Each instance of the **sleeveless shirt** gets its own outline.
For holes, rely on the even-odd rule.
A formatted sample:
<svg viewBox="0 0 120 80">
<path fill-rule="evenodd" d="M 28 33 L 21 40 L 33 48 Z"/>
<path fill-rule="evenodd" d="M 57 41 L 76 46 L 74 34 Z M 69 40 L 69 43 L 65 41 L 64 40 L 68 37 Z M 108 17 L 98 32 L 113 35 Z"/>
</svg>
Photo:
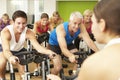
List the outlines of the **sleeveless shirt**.
<svg viewBox="0 0 120 80">
<path fill-rule="evenodd" d="M 17 51 L 21 50 L 24 46 L 24 45 L 26 38 L 25 39 L 26 35 L 27 27 L 25 27 L 25 28 L 21 34 L 19 39 L 17 43 L 15 37 L 15 35 L 13 29 L 13 25 L 10 25 L 6 27 L 9 29 L 11 35 L 10 46 L 10 50 L 13 51 Z"/>
<path fill-rule="evenodd" d="M 80 34 L 80 29 L 78 29 L 78 31 L 73 34 L 75 35 L 72 36 L 70 35 L 68 27 L 68 22 L 64 22 L 63 24 L 65 32 L 66 32 L 65 40 L 66 40 L 67 45 L 71 44 L 74 39 Z M 55 29 L 50 33 L 49 42 L 50 45 L 54 45 L 58 46 L 59 45 L 58 42 L 56 33 L 56 29 Z"/>
<path fill-rule="evenodd" d="M 37 22 L 38 27 L 37 28 L 37 32 L 44 33 L 46 33 L 47 32 L 49 28 L 48 29 L 49 24 L 48 24 L 43 28 L 45 29 L 42 29 L 41 24 L 41 22 Z"/>
</svg>

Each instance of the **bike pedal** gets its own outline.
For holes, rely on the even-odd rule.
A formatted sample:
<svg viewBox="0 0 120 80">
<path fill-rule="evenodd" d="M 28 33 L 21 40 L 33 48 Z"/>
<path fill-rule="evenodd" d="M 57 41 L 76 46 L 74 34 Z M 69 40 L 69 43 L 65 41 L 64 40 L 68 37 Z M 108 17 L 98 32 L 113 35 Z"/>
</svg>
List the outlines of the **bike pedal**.
<svg viewBox="0 0 120 80">
<path fill-rule="evenodd" d="M 67 68 L 69 66 L 66 64 L 62 64 L 63 69 L 64 68 Z"/>
<path fill-rule="evenodd" d="M 36 71 L 32 74 L 35 76 L 39 76 L 39 72 L 37 71 Z"/>
<path fill-rule="evenodd" d="M 52 64 L 50 64 L 50 68 L 53 68 L 55 66 Z"/>
<path fill-rule="evenodd" d="M 71 75 L 73 74 L 73 70 L 69 70 L 68 72 L 70 76 Z"/>
</svg>

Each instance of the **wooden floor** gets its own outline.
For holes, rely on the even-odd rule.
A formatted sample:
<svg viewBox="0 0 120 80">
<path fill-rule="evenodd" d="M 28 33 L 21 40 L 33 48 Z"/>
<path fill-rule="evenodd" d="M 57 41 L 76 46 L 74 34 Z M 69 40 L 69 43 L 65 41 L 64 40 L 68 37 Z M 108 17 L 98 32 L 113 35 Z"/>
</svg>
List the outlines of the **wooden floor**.
<svg viewBox="0 0 120 80">
<path fill-rule="evenodd" d="M 71 63 L 66 63 L 64 60 L 63 62 L 64 64 L 68 64 L 68 68 L 66 68 L 64 69 L 65 73 L 65 75 L 68 75 L 68 72 L 67 74 L 68 70 L 69 70 L 73 68 L 73 64 Z M 34 63 L 30 63 L 29 66 L 29 71 L 32 72 L 34 71 L 35 64 Z M 38 77 L 34 76 L 30 78 L 32 79 L 30 80 L 42 80 L 42 77 L 40 76 L 36 76 Z M 15 74 L 16 80 L 20 80 L 19 75 L 17 72 Z M 9 80 L 10 80 L 10 74 L 8 73 L 6 73 L 6 79 Z"/>
</svg>

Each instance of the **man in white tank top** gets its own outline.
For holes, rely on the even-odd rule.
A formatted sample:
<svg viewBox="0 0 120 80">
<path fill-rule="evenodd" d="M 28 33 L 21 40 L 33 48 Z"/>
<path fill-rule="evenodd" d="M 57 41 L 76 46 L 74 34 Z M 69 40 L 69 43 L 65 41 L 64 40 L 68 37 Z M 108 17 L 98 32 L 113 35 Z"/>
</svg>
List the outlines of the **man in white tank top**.
<svg viewBox="0 0 120 80">
<path fill-rule="evenodd" d="M 45 48 L 40 45 L 39 44 L 36 39 L 34 32 L 33 32 L 29 29 L 26 27 L 27 21 L 27 16 L 25 12 L 19 10 L 15 12 L 12 17 L 13 21 L 13 24 L 6 27 L 1 31 L 0 52 L 0 80 L 5 80 L 5 73 L 6 65 L 7 61 L 8 61 L 13 64 L 16 64 L 18 67 L 20 75 L 24 74 L 24 68 L 23 66 L 19 64 L 19 58 L 13 55 L 14 54 L 10 51 L 19 51 L 23 50 L 25 41 L 26 39 L 30 40 L 31 43 L 36 50 L 40 53 L 46 54 L 49 55 L 50 58 L 53 58 L 53 54 L 56 54 L 50 50 L 49 50 Z M 16 60 L 17 58 L 18 62 Z"/>
</svg>

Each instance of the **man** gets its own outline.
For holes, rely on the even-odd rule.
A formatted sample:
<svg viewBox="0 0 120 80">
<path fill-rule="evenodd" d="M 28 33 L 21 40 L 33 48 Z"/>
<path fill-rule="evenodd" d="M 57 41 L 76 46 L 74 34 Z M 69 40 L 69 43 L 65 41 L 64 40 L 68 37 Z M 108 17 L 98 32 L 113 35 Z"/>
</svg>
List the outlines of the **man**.
<svg viewBox="0 0 120 80">
<path fill-rule="evenodd" d="M 13 64 L 16 64 L 18 67 L 20 75 L 21 77 L 24 73 L 24 66 L 20 65 L 19 63 L 19 59 L 18 57 L 13 55 L 13 54 L 17 54 L 18 53 L 13 53 L 10 51 L 17 51 L 19 52 L 24 50 L 24 44 L 26 39 L 30 40 L 31 43 L 36 50 L 40 53 L 46 54 L 48 55 L 52 58 L 54 57 L 51 55 L 56 54 L 50 50 L 49 50 L 45 48 L 40 45 L 39 44 L 36 39 L 34 32 L 33 32 L 29 29 L 26 27 L 27 21 L 27 16 L 25 12 L 18 10 L 19 11 L 15 11 L 12 17 L 13 20 L 13 24 L 6 27 L 1 31 L 1 43 L 0 48 L 1 46 L 0 55 L 0 80 L 5 80 L 5 70 L 7 61 L 8 61 Z M 17 59 L 18 61 L 15 60 Z"/>
<path fill-rule="evenodd" d="M 94 52 L 98 51 L 98 49 L 94 43 L 90 38 L 85 28 L 82 24 L 82 18 L 83 18 L 80 12 L 73 12 L 70 16 L 69 22 L 64 22 L 64 23 L 57 26 L 56 29 L 53 30 L 50 34 L 49 42 L 49 46 L 51 50 L 58 54 L 53 60 L 54 67 L 52 71 L 51 72 L 51 73 L 56 74 L 58 74 L 62 67 L 62 65 L 61 56 L 60 58 L 61 53 L 65 55 L 65 56 L 69 58 L 69 59 L 72 63 L 75 62 L 76 62 L 75 57 L 75 55 L 73 53 L 78 51 L 74 44 L 72 43 L 74 39 L 78 36 L 81 38 L 82 37 L 83 39 L 93 51 L 96 51 Z"/>
</svg>

